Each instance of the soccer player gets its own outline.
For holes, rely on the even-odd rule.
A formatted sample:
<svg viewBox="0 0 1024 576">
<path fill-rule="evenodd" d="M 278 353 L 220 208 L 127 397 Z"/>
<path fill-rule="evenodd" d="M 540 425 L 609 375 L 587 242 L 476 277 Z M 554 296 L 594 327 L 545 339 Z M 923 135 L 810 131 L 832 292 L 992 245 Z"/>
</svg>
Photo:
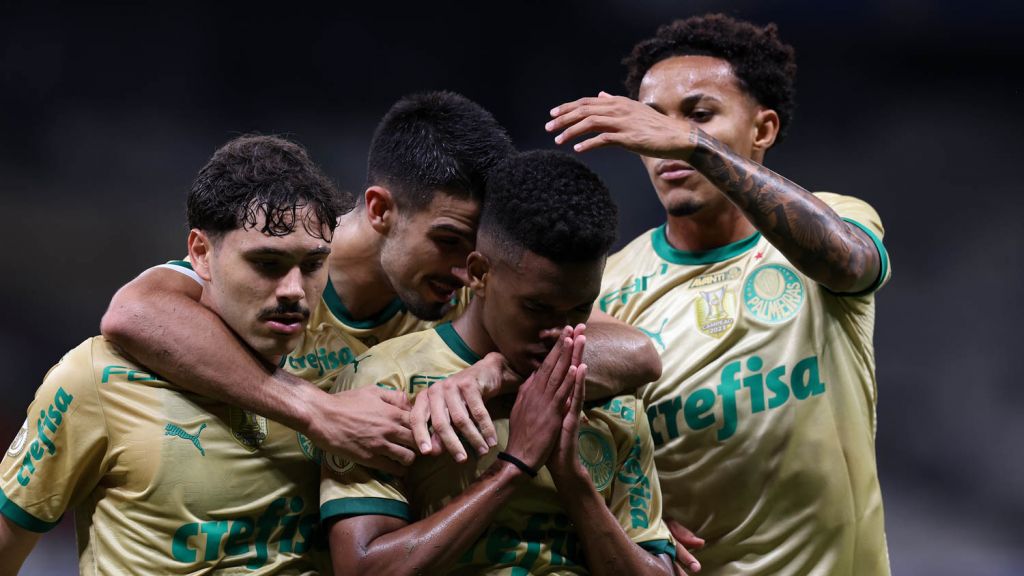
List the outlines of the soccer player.
<svg viewBox="0 0 1024 576">
<path fill-rule="evenodd" d="M 635 46 L 627 61 L 629 98 L 602 94 L 555 107 L 547 128 L 560 144 L 585 135 L 574 147 L 578 152 L 615 144 L 639 154 L 666 213 L 666 223 L 638 237 L 609 261 L 599 307 L 648 333 L 663 357 L 664 375 L 642 391 L 657 448 L 656 460 L 665 494 L 666 516 L 697 532 L 707 543 L 697 555 L 706 574 L 788 574 L 877 575 L 890 573 L 875 456 L 874 294 L 891 276 L 880 219 L 869 205 L 855 197 L 810 192 L 763 166 L 765 155 L 789 126 L 794 105 L 794 50 L 780 41 L 775 25 L 761 27 L 717 14 L 674 21 Z M 700 543 L 676 525 L 679 540 Z"/>
<path fill-rule="evenodd" d="M 210 570 L 267 574 L 309 574 L 318 567 L 312 549 L 318 523 L 319 464 L 308 440 L 282 424 L 186 390 L 129 357 L 100 335 L 71 350 L 48 372 L 30 407 L 27 419 L 0 466 L 0 574 L 15 574 L 41 534 L 54 527 L 66 511 L 75 511 L 81 574 L 191 574 Z M 201 303 L 227 325 L 261 360 L 273 365 L 296 346 L 327 280 L 326 262 L 337 217 L 351 206 L 297 144 L 272 136 L 242 136 L 221 147 L 199 173 L 188 196 L 188 254 L 195 271 L 205 282 Z"/>
<path fill-rule="evenodd" d="M 569 327 L 588 318 L 600 287 L 601 273 L 616 230 L 616 209 L 605 186 L 582 163 L 563 153 L 546 151 L 517 154 L 498 166 L 488 181 L 476 250 L 468 256 L 467 271 L 474 296 L 463 316 L 430 330 L 399 337 L 375 346 L 339 376 L 338 390 L 378 386 L 420 395 L 434 382 L 466 368 L 487 353 L 500 353 L 517 374 L 532 375 L 517 392 L 489 402 L 502 451 L 457 463 L 447 456 L 418 458 L 402 481 L 327 454 L 321 491 L 321 512 L 324 523 L 335 522 L 329 529 L 332 558 L 336 574 L 609 574 L 671 574 L 672 541 L 660 515 L 660 493 L 653 465 L 653 447 L 647 422 L 634 395 L 622 396 L 581 411 L 586 364 L 579 364 L 585 326 Z M 544 340 L 537 335 L 553 329 L 556 334 Z"/>
<path fill-rule="evenodd" d="M 313 310 L 305 353 L 288 355 L 278 370 L 267 369 L 233 341 L 223 323 L 196 303 L 202 286 L 164 267 L 150 270 L 120 290 L 102 322 L 103 333 L 152 368 L 197 392 L 221 399 L 292 426 L 324 448 L 391 473 L 412 462 L 414 441 L 422 452 L 439 452 L 443 446 L 459 460 L 469 457 L 460 435 L 474 452 L 486 452 L 497 440 L 483 400 L 516 383 L 516 376 L 501 363 L 499 356 L 488 357 L 465 374 L 437 383 L 410 413 L 383 400 L 382 391 L 371 387 L 332 397 L 309 382 L 333 381 L 335 374 L 374 343 L 432 326 L 463 311 L 466 295 L 451 268 L 463 266 L 474 242 L 480 200 L 488 169 L 513 151 L 510 139 L 491 114 L 470 100 L 449 92 L 433 92 L 403 97 L 389 110 L 376 129 L 369 153 L 367 187 L 354 210 L 341 218 L 329 262 L 329 279 L 322 304 Z M 597 389 L 614 390 L 651 381 L 661 373 L 657 352 L 643 334 L 605 315 L 591 322 L 590 383 Z M 427 430 L 428 419 L 432 423 L 434 438 Z"/>
</svg>

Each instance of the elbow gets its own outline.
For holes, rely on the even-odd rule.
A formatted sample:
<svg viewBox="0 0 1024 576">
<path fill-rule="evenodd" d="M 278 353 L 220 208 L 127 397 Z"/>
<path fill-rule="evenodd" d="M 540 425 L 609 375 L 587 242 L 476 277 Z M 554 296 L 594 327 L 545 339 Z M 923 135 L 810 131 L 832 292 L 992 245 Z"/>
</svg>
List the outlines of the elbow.
<svg viewBox="0 0 1024 576">
<path fill-rule="evenodd" d="M 636 360 L 635 368 L 638 385 L 646 384 L 660 379 L 662 375 L 662 364 L 661 359 L 653 343 L 649 338 L 645 338 L 645 342 L 637 349 L 634 357 Z"/>
<path fill-rule="evenodd" d="M 100 321 L 100 332 L 107 339 L 115 343 L 122 345 L 126 342 L 131 340 L 134 334 L 133 330 L 132 313 L 129 306 L 119 301 L 116 295 Z"/>
</svg>

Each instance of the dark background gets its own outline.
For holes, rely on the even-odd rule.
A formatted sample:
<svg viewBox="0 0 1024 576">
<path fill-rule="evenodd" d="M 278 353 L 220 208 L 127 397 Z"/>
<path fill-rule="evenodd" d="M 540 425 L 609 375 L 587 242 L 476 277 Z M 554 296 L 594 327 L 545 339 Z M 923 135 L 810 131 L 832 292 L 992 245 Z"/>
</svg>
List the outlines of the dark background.
<svg viewBox="0 0 1024 576">
<path fill-rule="evenodd" d="M 632 45 L 672 18 L 714 11 L 779 25 L 783 39 L 797 46 L 799 107 L 787 140 L 768 155 L 767 165 L 807 188 L 857 195 L 873 204 L 882 215 L 895 275 L 879 295 L 876 340 L 879 392 L 878 454 L 893 568 L 897 574 L 1024 574 L 1024 481 L 1022 452 L 1024 392 L 1012 357 L 1024 351 L 1020 331 L 1024 244 L 1022 187 L 1019 182 L 1024 87 L 1020 33 L 1024 20 L 1015 3 L 897 1 L 839 2 L 727 2 L 611 1 L 457 5 L 383 2 L 315 9 L 303 3 L 216 5 L 113 3 L 68 8 L 46 2 L 1 6 L 0 21 L 0 207 L 8 271 L 0 288 L 4 306 L 0 359 L 6 367 L 0 390 L 0 438 L 13 438 L 37 384 L 62 353 L 97 331 L 99 319 L 116 288 L 147 267 L 185 253 L 184 197 L 193 176 L 218 145 L 243 132 L 284 133 L 298 140 L 344 189 L 362 191 L 366 147 L 375 124 L 395 99 L 411 91 L 444 88 L 464 93 L 490 109 L 522 148 L 554 146 L 542 127 L 552 106 L 603 90 L 622 93 L 620 60 Z M 661 222 L 661 209 L 635 156 L 613 149 L 584 156 L 609 184 L 621 205 L 623 242 Z M 73 573 L 75 547 L 70 541 L 44 537 L 24 574 Z M 56 533 L 72 538 L 66 522 Z"/>
</svg>

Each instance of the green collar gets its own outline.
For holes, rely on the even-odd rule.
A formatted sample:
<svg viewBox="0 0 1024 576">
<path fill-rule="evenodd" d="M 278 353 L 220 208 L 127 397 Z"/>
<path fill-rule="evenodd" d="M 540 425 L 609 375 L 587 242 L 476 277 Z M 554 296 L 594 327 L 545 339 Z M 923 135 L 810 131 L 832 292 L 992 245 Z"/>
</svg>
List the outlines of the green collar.
<svg viewBox="0 0 1024 576">
<path fill-rule="evenodd" d="M 452 351 L 464 361 L 471 365 L 479 361 L 480 357 L 470 348 L 456 331 L 450 322 L 446 322 L 435 327 L 436 332 L 449 347 Z"/>
<path fill-rule="evenodd" d="M 652 232 L 652 242 L 655 252 L 663 259 L 673 264 L 686 265 L 702 265 L 720 262 L 730 259 L 746 252 L 754 247 L 762 237 L 759 231 L 748 237 L 732 243 L 705 251 L 697 252 L 682 251 L 672 247 L 667 238 L 667 224 L 663 224 Z"/>
<path fill-rule="evenodd" d="M 369 318 L 362 320 L 353 319 L 337 293 L 329 278 L 323 293 L 323 298 L 329 309 L 336 318 L 344 324 L 352 328 L 366 329 L 373 328 L 384 324 L 405 308 L 402 302 L 397 297 L 377 314 Z"/>
</svg>

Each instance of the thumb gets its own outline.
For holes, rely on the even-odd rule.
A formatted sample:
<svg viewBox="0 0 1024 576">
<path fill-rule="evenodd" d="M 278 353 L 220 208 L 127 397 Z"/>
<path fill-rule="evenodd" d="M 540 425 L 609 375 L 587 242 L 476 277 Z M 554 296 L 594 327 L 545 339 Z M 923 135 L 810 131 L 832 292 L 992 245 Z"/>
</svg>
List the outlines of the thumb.
<svg viewBox="0 0 1024 576">
<path fill-rule="evenodd" d="M 378 397 L 385 402 L 403 410 L 410 410 L 411 408 L 407 395 L 403 392 L 377 387 Z"/>
<path fill-rule="evenodd" d="M 606 92 L 602 90 L 601 92 L 600 90 L 598 97 L 601 98 L 609 98 L 613 97 L 612 94 Z"/>
</svg>

